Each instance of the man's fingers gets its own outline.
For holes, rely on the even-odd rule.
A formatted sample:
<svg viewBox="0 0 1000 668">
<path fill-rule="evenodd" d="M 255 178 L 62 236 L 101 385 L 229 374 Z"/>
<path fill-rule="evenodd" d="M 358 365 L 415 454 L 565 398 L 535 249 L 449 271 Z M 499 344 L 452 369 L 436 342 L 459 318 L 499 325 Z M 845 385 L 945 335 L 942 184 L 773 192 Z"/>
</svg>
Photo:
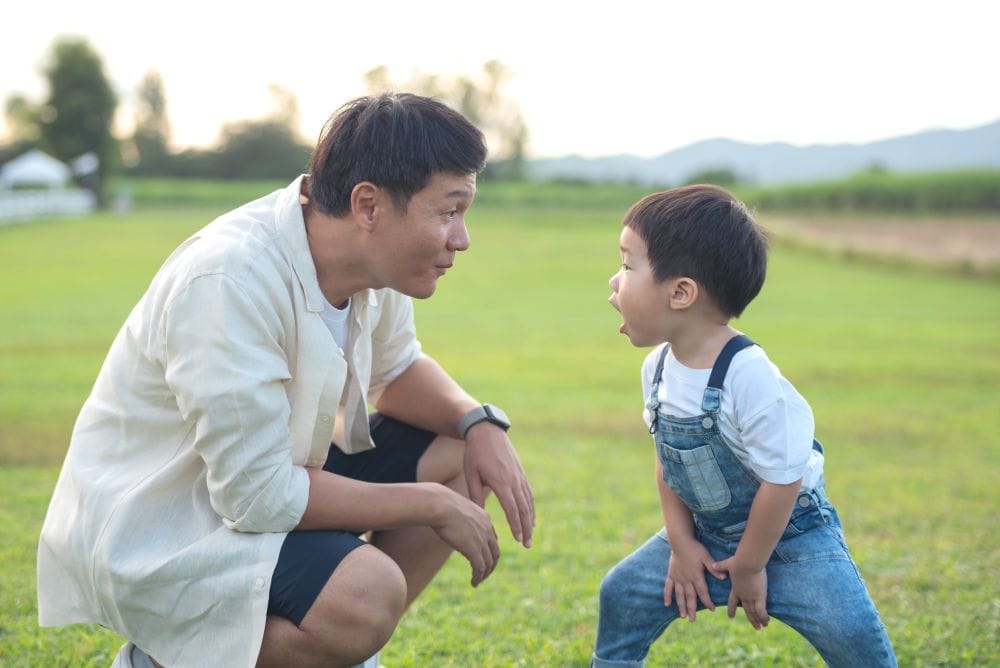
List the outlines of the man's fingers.
<svg viewBox="0 0 1000 668">
<path fill-rule="evenodd" d="M 501 488 L 496 487 L 492 488 L 504 512 L 514 538 L 519 542 L 523 542 L 522 512 L 514 493 L 511 488 L 506 486 Z"/>
<path fill-rule="evenodd" d="M 729 618 L 735 618 L 738 602 L 737 598 L 735 594 L 731 592 L 729 597 L 727 609 L 727 614 Z"/>
<path fill-rule="evenodd" d="M 482 554 L 472 551 L 464 556 L 466 556 L 470 563 L 472 570 L 471 586 L 476 587 L 484 580 L 486 568 L 484 558 Z"/>
<path fill-rule="evenodd" d="M 521 514 L 523 537 L 522 542 L 526 548 L 530 548 L 535 524 L 535 511 L 533 495 L 525 480 L 519 487 L 518 504 Z"/>
<path fill-rule="evenodd" d="M 471 476 L 467 474 L 466 479 L 469 491 L 469 499 L 482 509 L 485 505 L 485 495 L 482 481 L 478 473 L 473 473 Z"/>
<path fill-rule="evenodd" d="M 674 584 L 672 578 L 668 577 L 665 583 L 664 592 L 664 604 L 667 608 L 671 605 L 673 598 L 673 590 Z"/>
</svg>

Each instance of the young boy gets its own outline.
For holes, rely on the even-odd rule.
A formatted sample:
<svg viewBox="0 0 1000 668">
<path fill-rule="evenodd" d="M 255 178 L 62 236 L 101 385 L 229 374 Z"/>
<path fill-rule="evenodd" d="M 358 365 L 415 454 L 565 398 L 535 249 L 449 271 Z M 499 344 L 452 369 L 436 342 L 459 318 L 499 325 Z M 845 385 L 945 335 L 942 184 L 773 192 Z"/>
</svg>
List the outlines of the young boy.
<svg viewBox="0 0 1000 668">
<path fill-rule="evenodd" d="M 624 219 L 620 242 L 623 265 L 610 281 L 612 306 L 624 316 L 620 329 L 635 346 L 657 346 L 645 360 L 642 373 L 646 405 L 645 418 L 656 444 L 657 478 L 665 527 L 609 572 L 601 584 L 599 621 L 592 666 L 641 666 L 652 643 L 678 616 L 695 622 L 697 609 L 727 605 L 730 618 L 741 605 L 754 628 L 761 630 L 773 615 L 802 634 L 831 666 L 896 666 L 895 656 L 881 620 L 848 551 L 836 511 L 825 496 L 822 447 L 813 438 L 813 418 L 809 406 L 755 343 L 729 325 L 759 292 L 766 275 L 767 239 L 743 205 L 721 187 L 694 185 L 650 195 L 633 206 Z"/>
</svg>

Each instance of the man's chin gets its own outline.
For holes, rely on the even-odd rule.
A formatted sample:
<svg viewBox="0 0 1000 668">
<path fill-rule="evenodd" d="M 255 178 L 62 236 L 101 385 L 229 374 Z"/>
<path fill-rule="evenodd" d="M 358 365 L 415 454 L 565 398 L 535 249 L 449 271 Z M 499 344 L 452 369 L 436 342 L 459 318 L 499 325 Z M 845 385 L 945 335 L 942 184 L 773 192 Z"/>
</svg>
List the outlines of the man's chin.
<svg viewBox="0 0 1000 668">
<path fill-rule="evenodd" d="M 425 284 L 416 286 L 410 286 L 406 289 L 398 289 L 396 290 L 414 299 L 426 299 L 432 296 L 436 292 L 437 282 L 435 281 L 429 285 Z"/>
</svg>

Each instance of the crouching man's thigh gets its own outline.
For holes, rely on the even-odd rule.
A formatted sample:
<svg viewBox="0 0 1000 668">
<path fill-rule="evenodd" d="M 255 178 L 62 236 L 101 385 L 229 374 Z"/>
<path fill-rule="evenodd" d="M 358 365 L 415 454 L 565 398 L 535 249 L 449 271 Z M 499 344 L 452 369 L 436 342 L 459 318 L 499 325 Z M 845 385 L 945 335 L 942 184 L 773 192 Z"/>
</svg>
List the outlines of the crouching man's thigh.
<svg viewBox="0 0 1000 668">
<path fill-rule="evenodd" d="M 350 551 L 336 568 L 298 626 L 287 619 L 274 615 L 268 617 L 258 666 L 350 666 L 362 662 L 380 650 L 392 635 L 405 609 L 407 590 L 403 573 L 392 559 L 375 547 L 366 545 Z"/>
</svg>

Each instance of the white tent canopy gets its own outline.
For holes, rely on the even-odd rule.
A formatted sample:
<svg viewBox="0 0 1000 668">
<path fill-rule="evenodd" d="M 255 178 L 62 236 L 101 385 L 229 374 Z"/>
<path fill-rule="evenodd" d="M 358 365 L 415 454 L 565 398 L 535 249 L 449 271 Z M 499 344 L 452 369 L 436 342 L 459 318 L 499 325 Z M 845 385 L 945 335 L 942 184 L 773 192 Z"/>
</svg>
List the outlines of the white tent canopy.
<svg viewBox="0 0 1000 668">
<path fill-rule="evenodd" d="M 0 167 L 0 188 L 10 188 L 18 186 L 64 187 L 72 176 L 72 171 L 69 166 L 38 149 L 32 149 Z"/>
</svg>

